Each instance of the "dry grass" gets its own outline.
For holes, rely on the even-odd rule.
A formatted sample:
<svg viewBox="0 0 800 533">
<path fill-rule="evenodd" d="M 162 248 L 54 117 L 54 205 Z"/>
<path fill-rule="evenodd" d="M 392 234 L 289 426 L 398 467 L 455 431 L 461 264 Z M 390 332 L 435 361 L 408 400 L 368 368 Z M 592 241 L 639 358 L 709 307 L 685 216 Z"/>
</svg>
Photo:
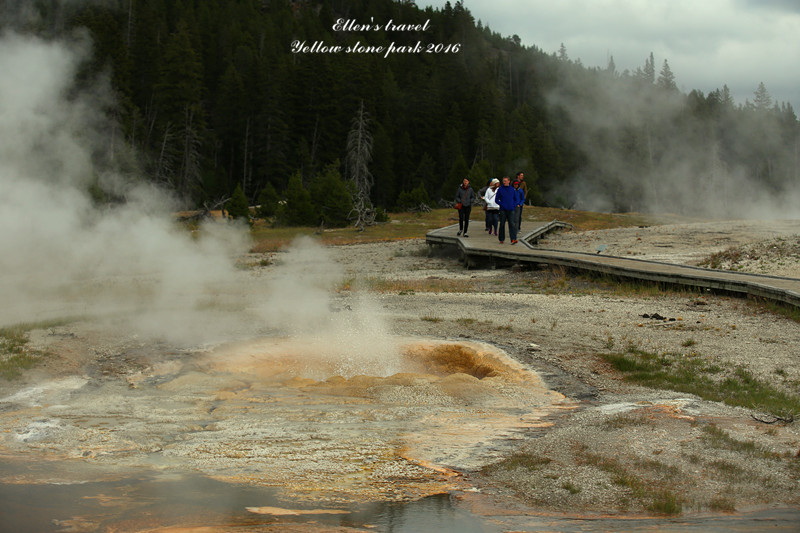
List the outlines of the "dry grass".
<svg viewBox="0 0 800 533">
<path fill-rule="evenodd" d="M 537 207 L 529 208 L 537 219 L 546 221 L 557 220 L 572 224 L 577 231 L 584 231 L 608 229 L 620 227 L 645 226 L 664 224 L 675 222 L 675 217 L 648 215 L 637 213 L 599 213 L 565 209 Z"/>
<path fill-rule="evenodd" d="M 751 270 L 765 264 L 776 263 L 780 264 L 787 259 L 796 260 L 800 255 L 800 237 L 795 236 L 788 238 L 780 237 L 771 240 L 748 244 L 743 246 L 736 246 L 707 256 L 699 265 L 714 269 L 735 270 L 740 270 L 749 265 Z"/>
<path fill-rule="evenodd" d="M 353 227 L 325 229 L 320 232 L 319 227 L 271 227 L 263 221 L 257 221 L 251 232 L 254 243 L 253 253 L 267 253 L 277 251 L 289 244 L 296 236 L 303 235 L 314 237 L 325 245 L 341 245 L 423 238 L 429 231 L 457 223 L 458 219 L 452 209 L 435 209 L 428 213 L 389 213 L 389 221 L 368 227 L 361 231 Z M 526 224 L 548 221 L 555 219 L 570 223 L 579 231 L 606 229 L 618 227 L 645 226 L 675 222 L 667 217 L 658 217 L 636 213 L 624 214 L 613 214 L 540 207 L 529 207 L 527 211 Z M 482 214 L 475 214 L 472 218 L 473 224 L 482 221 Z"/>
<path fill-rule="evenodd" d="M 289 244 L 296 236 L 305 235 L 318 239 L 322 245 L 342 245 L 424 238 L 428 231 L 457 223 L 458 219 L 454 217 L 454 209 L 437 209 L 427 213 L 389 213 L 389 222 L 376 224 L 361 231 L 353 227 L 325 229 L 320 232 L 319 227 L 270 227 L 262 221 L 257 222 L 252 229 L 251 234 L 255 243 L 251 250 L 256 253 L 265 253 L 277 251 Z"/>
</svg>

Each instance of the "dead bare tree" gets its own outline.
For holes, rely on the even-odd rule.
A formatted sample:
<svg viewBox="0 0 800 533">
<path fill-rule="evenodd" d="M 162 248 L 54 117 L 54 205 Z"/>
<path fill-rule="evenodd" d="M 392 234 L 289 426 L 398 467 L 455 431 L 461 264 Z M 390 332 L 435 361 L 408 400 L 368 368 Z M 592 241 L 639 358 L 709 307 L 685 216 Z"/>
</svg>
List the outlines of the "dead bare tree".
<svg viewBox="0 0 800 533">
<path fill-rule="evenodd" d="M 185 194 L 189 192 L 193 186 L 200 183 L 201 155 L 200 156 L 201 140 L 195 124 L 195 109 L 191 106 L 187 104 L 184 110 L 185 117 L 184 126 L 182 134 L 183 138 L 183 143 L 181 155 L 181 172 L 179 177 L 178 190 Z"/>
<path fill-rule="evenodd" d="M 366 226 L 375 224 L 376 213 L 370 199 L 370 194 L 373 183 L 373 177 L 369 169 L 372 155 L 373 139 L 369 130 L 370 120 L 369 114 L 364 109 L 363 99 L 353 120 L 347 139 L 347 150 L 345 162 L 346 171 L 349 178 L 353 180 L 355 186 L 353 192 L 353 208 L 350 217 L 361 231 Z"/>
</svg>

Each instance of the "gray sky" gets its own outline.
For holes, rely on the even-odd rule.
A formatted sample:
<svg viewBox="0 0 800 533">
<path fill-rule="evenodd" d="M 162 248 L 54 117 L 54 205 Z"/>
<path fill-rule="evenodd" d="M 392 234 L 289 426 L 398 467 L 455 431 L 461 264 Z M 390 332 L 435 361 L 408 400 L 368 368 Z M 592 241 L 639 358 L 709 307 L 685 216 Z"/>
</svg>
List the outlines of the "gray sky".
<svg viewBox="0 0 800 533">
<path fill-rule="evenodd" d="M 547 53 L 557 52 L 562 42 L 571 60 L 579 59 L 587 67 L 606 67 L 611 55 L 619 72 L 643 67 L 646 59 L 653 51 L 657 75 L 666 59 L 681 91 L 700 90 L 705 94 L 727 84 L 738 105 L 752 99 L 759 82 L 763 82 L 774 100 L 790 102 L 796 113 L 800 114 L 800 0 L 464 0 L 464 5 L 476 19 L 503 36 L 518 35 L 526 46 L 535 45 Z M 442 8 L 447 0 L 417 0 L 418 7 Z"/>
</svg>

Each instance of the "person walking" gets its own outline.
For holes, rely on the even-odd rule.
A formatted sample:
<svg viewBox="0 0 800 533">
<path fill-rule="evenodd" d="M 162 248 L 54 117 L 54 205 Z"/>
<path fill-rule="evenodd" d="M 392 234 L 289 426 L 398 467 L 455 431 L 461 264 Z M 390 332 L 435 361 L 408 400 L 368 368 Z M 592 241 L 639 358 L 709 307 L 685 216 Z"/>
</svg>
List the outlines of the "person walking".
<svg viewBox="0 0 800 533">
<path fill-rule="evenodd" d="M 525 199 L 529 198 L 528 197 L 528 188 L 527 184 L 525 180 L 524 172 L 520 171 L 516 174 L 515 179 L 520 182 L 520 188 L 523 192 Z"/>
<path fill-rule="evenodd" d="M 511 244 L 517 244 L 517 235 L 514 217 L 517 198 L 517 193 L 510 183 L 510 177 L 504 176 L 502 185 L 497 190 L 495 196 L 495 201 L 499 207 L 499 242 L 502 244 L 505 240 L 505 228 L 507 223 L 511 240 Z"/>
<path fill-rule="evenodd" d="M 464 178 L 462 183 L 458 188 L 456 192 L 455 199 L 456 207 L 459 212 L 459 227 L 458 236 L 468 237 L 468 231 L 471 209 L 476 200 L 476 196 L 474 191 L 470 186 L 469 179 Z"/>
<path fill-rule="evenodd" d="M 495 177 L 490 183 L 490 185 L 485 194 L 484 199 L 486 203 L 486 222 L 489 235 L 497 235 L 499 206 L 496 201 L 496 195 L 500 182 Z"/>
<path fill-rule="evenodd" d="M 516 203 L 514 216 L 517 233 L 521 231 L 522 210 L 525 200 L 525 194 L 521 187 L 521 183 L 518 181 L 514 181 L 513 186 L 516 192 Z"/>
<path fill-rule="evenodd" d="M 485 213 L 485 231 L 490 231 L 489 218 L 486 214 L 487 209 L 485 200 L 485 196 L 487 191 L 490 187 L 492 179 L 490 178 L 487 182 L 485 186 L 481 188 L 478 192 L 478 197 L 483 205 L 483 210 Z"/>
</svg>

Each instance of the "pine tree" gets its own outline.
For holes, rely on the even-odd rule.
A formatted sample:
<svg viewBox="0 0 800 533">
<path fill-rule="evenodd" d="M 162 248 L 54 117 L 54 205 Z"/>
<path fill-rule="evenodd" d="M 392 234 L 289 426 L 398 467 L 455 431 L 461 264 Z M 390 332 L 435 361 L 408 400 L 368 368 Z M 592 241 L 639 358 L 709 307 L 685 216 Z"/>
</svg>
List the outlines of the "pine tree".
<svg viewBox="0 0 800 533">
<path fill-rule="evenodd" d="M 760 111 L 765 111 L 770 109 L 772 105 L 772 98 L 765 86 L 763 82 L 760 82 L 754 94 L 754 104 L 756 109 Z"/>
<path fill-rule="evenodd" d="M 670 68 L 668 63 L 666 59 L 665 59 L 657 81 L 657 85 L 663 89 L 671 91 L 677 90 L 677 86 L 675 82 L 675 77 Z"/>
<path fill-rule="evenodd" d="M 341 177 L 339 170 L 340 162 L 336 160 L 324 168 L 313 180 L 309 189 L 312 201 L 320 217 L 322 223 L 327 227 L 342 227 L 347 226 L 353 208 L 351 195 L 346 183 Z"/>
<path fill-rule="evenodd" d="M 606 72 L 612 76 L 616 76 L 617 75 L 616 66 L 614 61 L 613 54 L 609 59 L 608 66 L 607 64 Z"/>
<path fill-rule="evenodd" d="M 563 42 L 560 45 L 558 52 L 558 60 L 566 62 L 569 61 L 569 58 L 566 47 Z"/>
<path fill-rule="evenodd" d="M 271 183 L 267 183 L 258 196 L 258 216 L 262 218 L 267 218 L 276 214 L 279 203 L 279 198 L 277 192 Z"/>
<path fill-rule="evenodd" d="M 279 205 L 277 212 L 277 221 L 281 224 L 292 226 L 309 226 L 316 225 L 318 221 L 318 215 L 313 206 L 310 192 L 303 187 L 301 176 L 299 172 L 295 172 L 289 180 L 285 194 L 285 203 Z"/>
<path fill-rule="evenodd" d="M 654 56 L 652 51 L 649 56 L 646 60 L 643 73 L 644 73 L 644 79 L 647 83 L 652 84 L 655 82 L 655 77 Z"/>
<path fill-rule="evenodd" d="M 238 184 L 226 206 L 229 216 L 234 219 L 240 219 L 242 218 L 249 222 L 250 218 L 250 211 L 247 199 L 240 184 Z"/>
</svg>

